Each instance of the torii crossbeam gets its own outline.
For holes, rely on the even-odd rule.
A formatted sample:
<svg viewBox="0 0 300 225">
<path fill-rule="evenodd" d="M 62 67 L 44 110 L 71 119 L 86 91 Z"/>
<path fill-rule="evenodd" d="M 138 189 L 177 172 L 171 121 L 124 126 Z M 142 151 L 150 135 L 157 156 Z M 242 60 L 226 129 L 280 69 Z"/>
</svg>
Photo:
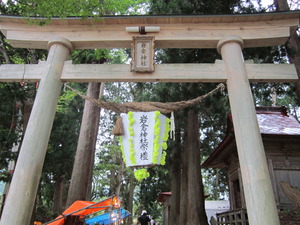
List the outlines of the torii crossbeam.
<svg viewBox="0 0 300 225">
<path fill-rule="evenodd" d="M 41 81 L 35 100 L 21 148 L 19 157 L 1 218 L 0 225 L 12 225 L 29 224 L 50 134 L 58 100 L 63 82 L 67 81 L 80 82 L 107 81 L 138 81 L 143 82 L 150 81 L 173 82 L 226 82 L 227 86 L 232 114 L 244 189 L 249 221 L 251 225 L 263 224 L 274 225 L 279 225 L 279 221 L 263 146 L 261 138 L 249 83 L 251 81 L 293 82 L 297 80 L 296 70 L 293 65 L 272 65 L 266 64 L 260 65 L 244 63 L 242 52 L 243 48 L 283 45 L 297 28 L 299 24 L 300 11 L 292 12 L 243 15 L 196 16 L 128 16 L 106 17 L 96 21 L 91 19 L 82 20 L 77 18 L 61 19 L 52 19 L 50 24 L 41 27 L 30 25 L 23 18 L 0 16 L 0 29 L 12 45 L 17 48 L 49 49 L 47 61 L 34 65 L 1 65 L 0 70 L 0 82 Z M 130 72 L 130 65 L 73 65 L 65 60 L 74 49 L 117 48 L 130 48 L 133 38 L 137 34 L 132 32 L 136 27 L 147 32 L 147 25 L 150 31 L 146 34 L 155 38 L 155 48 L 210 48 L 217 49 L 222 56 L 223 61 L 218 61 L 214 64 L 169 64 L 155 65 L 155 72 L 147 73 Z"/>
</svg>

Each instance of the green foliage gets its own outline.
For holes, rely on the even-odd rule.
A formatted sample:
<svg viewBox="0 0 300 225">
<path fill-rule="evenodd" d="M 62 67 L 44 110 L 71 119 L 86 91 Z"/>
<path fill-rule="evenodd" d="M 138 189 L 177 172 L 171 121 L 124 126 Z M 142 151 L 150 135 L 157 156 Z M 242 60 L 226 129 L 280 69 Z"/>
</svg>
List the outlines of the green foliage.
<svg viewBox="0 0 300 225">
<path fill-rule="evenodd" d="M 51 134 L 47 153 L 43 171 L 44 173 L 50 172 L 52 175 L 60 177 L 60 176 L 64 176 L 66 180 L 69 180 L 72 171 L 74 156 L 76 150 L 78 137 L 79 135 L 81 120 L 83 109 L 83 100 L 79 96 L 75 95 L 68 90 L 65 91 L 60 98 Z M 79 89 L 80 87 L 85 89 L 87 87 L 85 85 L 75 84 L 68 84 Z"/>
<path fill-rule="evenodd" d="M 88 49 L 86 50 L 75 50 L 72 55 L 71 57 L 74 64 L 84 63 L 85 64 L 100 64 L 104 63 L 115 64 L 122 64 L 126 62 L 128 58 L 128 56 L 124 49 Z"/>
<path fill-rule="evenodd" d="M 18 5 L 17 2 L 13 0 L 9 0 L 5 1 L 1 1 L 0 4 L 0 14 L 9 15 L 20 15 L 22 11 L 22 7 L 19 3 Z"/>
<path fill-rule="evenodd" d="M 209 195 L 208 196 L 207 200 L 224 200 L 228 198 L 228 193 L 229 189 L 228 184 L 228 180 L 223 178 L 227 178 L 227 173 L 224 169 L 220 169 L 204 168 L 206 169 L 202 169 L 203 182 L 205 190 L 204 191 L 205 195 Z"/>
<path fill-rule="evenodd" d="M 79 17 L 83 18 L 93 17 L 97 19 L 104 15 L 131 14 L 138 11 L 144 1 L 140 0 L 121 0 L 123 1 L 105 0 L 100 1 L 98 0 L 51 0 L 47 1 L 41 0 L 25 0 L 11 1 L 7 1 L 6 5 L 13 9 L 5 12 L 13 12 L 13 14 L 18 14 L 28 19 L 29 22 L 42 25 L 46 24 L 50 22 L 51 18 L 56 17 L 64 18 L 71 17 Z M 5 2 L 0 5 L 5 9 Z"/>
<path fill-rule="evenodd" d="M 9 161 L 16 159 L 17 153 L 11 152 L 12 147 L 20 141 L 22 132 L 21 127 L 21 122 L 20 112 L 22 109 L 22 102 L 24 102 L 29 95 L 27 91 L 32 90 L 30 85 L 22 87 L 19 83 L 0 83 L 0 170 L 6 171 Z M 11 176 L 2 176 L 2 178 L 7 180 Z"/>
<path fill-rule="evenodd" d="M 150 3 L 150 14 L 183 14 L 187 15 L 194 14 L 230 14 L 234 12 L 238 11 L 238 13 L 250 13 L 256 11 L 252 1 L 227 0 L 228 1 L 210 0 L 203 0 L 199 1 L 187 0 L 151 0 Z M 260 4 L 260 0 L 256 1 Z M 260 9 L 263 10 L 265 9 Z"/>
<path fill-rule="evenodd" d="M 57 113 L 68 114 L 68 113 L 70 109 L 70 105 L 71 107 L 72 102 L 77 95 L 76 93 L 70 90 L 66 89 L 65 90 L 61 96 L 60 96 L 57 107 Z"/>
<path fill-rule="evenodd" d="M 85 64 L 101 64 L 107 61 L 110 57 L 110 50 L 106 49 L 86 49 L 84 50 L 75 50 L 72 55 L 71 57 L 74 64 L 80 64 L 78 63 Z"/>
<path fill-rule="evenodd" d="M 170 191 L 171 178 L 167 166 L 157 166 L 157 167 L 149 169 L 148 170 L 149 174 L 150 172 L 150 177 L 144 180 L 140 183 L 139 192 L 137 193 L 138 201 L 135 203 L 139 206 L 140 205 L 144 206 L 148 213 L 153 216 L 157 216 L 158 217 L 161 213 L 160 209 L 158 206 L 157 199 L 158 193 Z"/>
<path fill-rule="evenodd" d="M 106 145 L 100 144 L 100 148 L 97 152 L 97 162 L 94 168 L 93 190 L 93 194 L 92 199 L 97 200 L 101 199 L 104 196 L 109 196 L 115 194 L 117 183 L 117 178 L 118 174 L 121 170 L 121 153 L 120 149 L 118 145 L 114 145 L 112 144 Z M 114 142 L 117 140 L 111 140 Z"/>
<path fill-rule="evenodd" d="M 11 172 L 6 170 L 0 170 L 0 182 L 9 182 L 11 180 L 12 176 Z"/>
<path fill-rule="evenodd" d="M 37 216 L 35 217 L 35 221 L 50 221 L 54 219 L 52 218 L 57 218 L 55 217 L 60 216 L 58 214 L 50 210 L 49 209 L 47 206 L 43 205 L 38 205 L 36 208 L 36 214 Z"/>
<path fill-rule="evenodd" d="M 108 63 L 111 64 L 125 64 L 128 60 L 129 55 L 127 54 L 126 49 L 112 49 L 111 48 L 110 53 L 107 58 Z"/>
<path fill-rule="evenodd" d="M 21 49 L 19 49 L 13 48 L 5 38 L 1 32 L 0 34 L 0 48 L 2 48 L 2 50 L 0 56 L 0 64 L 9 64 L 7 63 L 14 64 L 34 64 L 38 63 L 38 60 L 45 60 L 46 58 L 46 51 L 44 50 Z"/>
</svg>

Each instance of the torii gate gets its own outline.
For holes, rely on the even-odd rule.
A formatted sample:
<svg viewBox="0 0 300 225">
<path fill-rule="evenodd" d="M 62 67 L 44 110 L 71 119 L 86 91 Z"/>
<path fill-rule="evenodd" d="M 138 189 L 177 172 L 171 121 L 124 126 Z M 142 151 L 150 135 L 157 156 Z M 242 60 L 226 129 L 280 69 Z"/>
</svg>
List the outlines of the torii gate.
<svg viewBox="0 0 300 225">
<path fill-rule="evenodd" d="M 91 19 L 83 20 L 77 18 L 63 19 L 53 19 L 49 25 L 40 27 L 27 24 L 22 18 L 0 16 L 0 29 L 12 45 L 17 48 L 49 49 L 47 61 L 34 65 L 1 65 L 0 70 L 0 82 L 40 81 L 39 87 L 21 148 L 19 157 L 4 208 L 0 225 L 25 225 L 29 224 L 50 134 L 58 100 L 63 82 L 69 81 L 76 82 L 136 81 L 143 82 L 149 81 L 172 82 L 226 82 L 227 86 L 232 114 L 244 189 L 249 221 L 251 225 L 279 225 L 279 221 L 266 160 L 250 88 L 249 81 L 271 82 L 292 82 L 298 79 L 294 65 L 246 64 L 243 59 L 242 48 L 283 45 L 299 25 L 300 12 L 296 11 L 292 12 L 243 15 L 228 15 L 208 16 L 204 15 L 178 16 L 126 16 L 104 17 L 99 22 Z M 146 36 L 155 36 L 155 48 L 217 48 L 223 59 L 223 62 L 212 64 L 177 64 L 155 65 L 155 71 L 147 73 L 130 72 L 130 65 L 73 65 L 65 60 L 74 49 L 121 48 L 130 48 L 134 36 L 138 35 L 133 27 L 138 27 L 141 33 L 149 31 Z"/>
</svg>

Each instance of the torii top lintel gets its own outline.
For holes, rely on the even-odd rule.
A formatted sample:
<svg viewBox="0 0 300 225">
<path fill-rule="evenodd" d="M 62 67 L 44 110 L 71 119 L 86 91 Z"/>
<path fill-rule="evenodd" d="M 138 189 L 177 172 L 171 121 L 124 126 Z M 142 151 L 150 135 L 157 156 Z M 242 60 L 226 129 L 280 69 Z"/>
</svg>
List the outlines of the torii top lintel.
<svg viewBox="0 0 300 225">
<path fill-rule="evenodd" d="M 167 15 L 163 16 L 109 16 L 103 17 L 97 20 L 93 19 L 85 19 L 75 18 L 59 19 L 55 18 L 51 20 L 50 24 L 42 26 L 28 24 L 28 21 L 23 18 L 19 17 L 0 16 L 0 29 L 14 47 L 22 48 L 47 49 L 48 41 L 55 37 L 63 37 L 69 39 L 75 49 L 126 48 L 131 48 L 132 36 L 138 34 L 126 32 L 126 27 L 139 26 L 160 26 L 160 32 L 146 34 L 155 36 L 155 48 L 216 48 L 219 40 L 223 37 L 229 35 L 238 35 L 244 40 L 244 47 L 256 47 L 280 45 L 284 44 L 290 36 L 297 28 L 299 24 L 300 11 L 291 11 L 289 12 L 254 14 L 216 15 L 212 16 L 208 15 L 171 16 Z"/>
</svg>

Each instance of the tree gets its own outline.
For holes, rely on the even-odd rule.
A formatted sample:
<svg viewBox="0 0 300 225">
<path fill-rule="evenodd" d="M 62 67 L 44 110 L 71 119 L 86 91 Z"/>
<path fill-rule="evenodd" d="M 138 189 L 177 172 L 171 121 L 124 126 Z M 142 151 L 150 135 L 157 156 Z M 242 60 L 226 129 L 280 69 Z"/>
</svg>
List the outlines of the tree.
<svg viewBox="0 0 300 225">
<path fill-rule="evenodd" d="M 203 187 L 202 180 L 200 163 L 201 159 L 200 152 L 200 146 L 199 127 L 198 123 L 194 122 L 198 120 L 198 115 L 193 110 L 189 110 L 187 117 L 187 126 L 185 130 L 184 145 L 184 159 L 187 159 L 182 163 L 186 164 L 187 170 L 186 174 L 187 182 L 182 184 L 186 186 L 186 191 L 181 198 L 185 197 L 187 200 L 187 204 L 185 207 L 186 214 L 186 219 L 183 224 L 187 224 L 196 225 L 200 224 L 203 225 L 208 225 L 207 218 L 205 211 L 204 202 L 205 199 L 203 193 L 204 192 Z"/>
<path fill-rule="evenodd" d="M 296 88 L 296 93 L 298 97 L 298 104 L 300 104 L 300 40 L 299 35 L 297 32 L 297 30 L 294 30 L 289 40 L 286 44 L 285 46 L 287 50 L 288 56 L 291 63 L 294 63 L 297 73 L 299 79 L 298 80 L 295 84 Z M 290 9 L 287 0 L 274 0 L 274 2 L 277 11 L 289 11 Z"/>
<path fill-rule="evenodd" d="M 70 206 L 74 201 L 79 200 L 90 200 L 91 189 L 95 150 L 97 138 L 100 115 L 100 109 L 96 105 L 86 99 L 85 101 L 82 120 L 75 158 L 70 186 L 69 187 L 68 195 L 66 203 L 66 207 Z M 84 50 L 82 51 L 77 51 L 72 55 L 74 59 L 73 63 L 102 63 L 106 61 L 109 54 L 109 50 Z M 93 83 L 88 83 L 87 96 L 94 99 L 98 99 L 100 96 L 100 83 Z"/>
<path fill-rule="evenodd" d="M 92 172 L 94 160 L 95 148 L 98 128 L 100 113 L 100 108 L 99 108 L 91 102 L 86 100 L 85 103 L 82 120 L 80 133 L 77 148 L 73 169 L 71 181 L 69 189 L 67 201 L 66 206 L 70 206 L 74 201 L 79 200 L 90 200 L 89 191 L 88 187 L 92 176 Z M 87 96 L 98 99 L 99 95 L 100 87 L 100 83 L 89 83 L 88 88 Z"/>
<path fill-rule="evenodd" d="M 170 149 L 173 149 L 173 154 L 172 161 L 174 165 L 179 165 L 177 166 L 173 166 L 169 169 L 172 175 L 171 180 L 171 190 L 172 194 L 171 203 L 172 207 L 170 209 L 169 224 L 173 224 L 175 225 L 180 224 L 180 215 L 181 203 L 183 206 L 184 202 L 181 202 L 181 185 L 184 181 L 184 177 L 182 180 L 181 171 L 182 171 L 181 167 L 181 163 L 182 159 L 181 152 L 180 133 L 176 132 L 175 136 L 176 136 L 173 147 L 170 146 Z"/>
<path fill-rule="evenodd" d="M 18 115 L 18 107 L 16 107 L 16 99 L 21 100 L 21 94 L 19 97 L 17 93 L 12 91 L 19 85 L 15 85 L 0 83 L 0 94 L 1 92 L 0 99 L 1 103 L 0 108 L 0 149 L 1 147 L 0 156 L 0 160 L 1 180 L 8 181 L 10 177 L 10 173 L 7 171 L 8 167 L 8 162 L 16 158 L 15 153 L 11 152 L 13 145 L 17 143 L 19 138 L 18 129 L 17 131 L 16 126 Z"/>
<path fill-rule="evenodd" d="M 51 18 L 56 16 L 61 18 L 72 17 L 80 17 L 82 18 L 93 17 L 97 19 L 104 15 L 127 14 L 137 14 L 139 10 L 142 6 L 144 2 L 143 0 L 124 0 L 116 5 L 116 2 L 112 0 L 104 0 L 100 2 L 97 0 L 90 0 L 86 1 L 82 0 L 53 0 L 49 1 L 37 0 L 22 0 L 14 1 L 10 0 L 5 4 L 9 4 L 11 8 L 12 7 L 17 9 L 18 14 L 26 18 L 32 23 L 36 23 L 42 25 L 50 22 Z"/>
</svg>

